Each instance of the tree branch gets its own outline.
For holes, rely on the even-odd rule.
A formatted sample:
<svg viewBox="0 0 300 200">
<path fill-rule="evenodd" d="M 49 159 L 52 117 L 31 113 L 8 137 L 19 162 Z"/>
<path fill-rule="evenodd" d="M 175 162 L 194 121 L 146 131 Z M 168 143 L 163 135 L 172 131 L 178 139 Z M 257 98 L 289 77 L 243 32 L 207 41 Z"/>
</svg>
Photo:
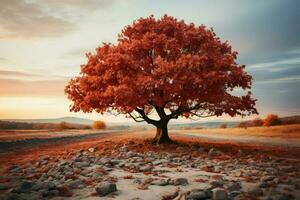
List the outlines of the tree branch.
<svg viewBox="0 0 300 200">
<path fill-rule="evenodd" d="M 142 117 L 136 117 L 134 114 L 130 113 L 129 114 L 129 115 L 134 121 L 139 122 L 144 122 L 145 120 L 144 119 L 140 120 L 137 119 Z"/>
<path fill-rule="evenodd" d="M 151 119 L 145 114 L 144 109 L 143 107 L 142 109 L 136 108 L 135 111 L 137 111 L 141 116 L 147 123 L 152 124 L 156 126 L 160 125 L 158 124 L 160 123 L 156 120 Z"/>
</svg>

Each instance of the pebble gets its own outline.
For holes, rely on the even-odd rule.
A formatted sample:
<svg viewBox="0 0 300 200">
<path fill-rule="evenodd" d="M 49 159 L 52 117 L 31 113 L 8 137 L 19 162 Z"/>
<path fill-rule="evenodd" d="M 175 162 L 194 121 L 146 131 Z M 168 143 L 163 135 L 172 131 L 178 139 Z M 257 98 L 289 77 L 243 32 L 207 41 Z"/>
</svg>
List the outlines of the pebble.
<svg viewBox="0 0 300 200">
<path fill-rule="evenodd" d="M 202 191 L 197 191 L 199 192 L 192 192 L 188 195 L 186 199 L 189 200 L 205 200 L 207 197 L 206 193 Z"/>
<path fill-rule="evenodd" d="M 189 184 L 187 179 L 185 178 L 178 178 L 174 180 L 173 184 L 177 186 L 180 185 L 184 186 Z"/>
<path fill-rule="evenodd" d="M 228 196 L 227 197 L 227 193 L 224 189 L 220 188 L 216 188 L 212 190 L 212 200 L 227 200 Z"/>
<path fill-rule="evenodd" d="M 117 191 L 117 187 L 116 184 L 107 182 L 102 182 L 104 183 L 99 183 L 95 188 L 95 189 L 99 196 L 105 196 L 113 192 Z"/>
</svg>

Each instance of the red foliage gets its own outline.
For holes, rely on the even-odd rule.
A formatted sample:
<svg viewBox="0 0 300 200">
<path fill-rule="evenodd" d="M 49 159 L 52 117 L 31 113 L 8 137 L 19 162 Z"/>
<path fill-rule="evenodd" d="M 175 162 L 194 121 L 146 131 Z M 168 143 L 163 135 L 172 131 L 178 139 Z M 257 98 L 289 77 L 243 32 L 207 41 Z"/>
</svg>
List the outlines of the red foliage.
<svg viewBox="0 0 300 200">
<path fill-rule="evenodd" d="M 220 123 L 220 128 L 227 128 L 227 124 L 226 123 L 222 123 L 221 125 Z"/>
<path fill-rule="evenodd" d="M 278 115 L 274 114 L 271 114 L 267 116 L 264 120 L 263 125 L 265 126 L 269 126 L 280 125 L 281 123 L 280 118 L 279 120 Z"/>
<path fill-rule="evenodd" d="M 182 116 L 187 118 L 192 117 L 197 117 L 219 116 L 226 113 L 231 116 L 256 114 L 255 101 L 251 96 L 251 92 L 241 96 L 235 96 L 230 92 L 237 87 L 247 90 L 251 89 L 251 83 L 252 77 L 244 71 L 244 66 L 236 63 L 237 54 L 227 42 L 222 42 L 216 35 L 212 29 L 207 29 L 204 25 L 196 26 L 192 23 L 188 24 L 181 20 L 165 15 L 160 19 L 156 19 L 152 16 L 138 19 L 131 25 L 126 26 L 119 35 L 116 44 L 104 43 L 96 49 L 96 54 L 87 53 L 88 62 L 82 66 L 80 75 L 70 80 L 65 89 L 65 93 L 72 102 L 71 111 L 95 112 L 102 113 L 106 112 L 127 114 L 136 121 L 145 121 L 156 126 L 168 121 Z M 154 109 L 162 120 L 160 121 L 150 119 L 148 115 Z M 169 114 L 164 113 L 168 110 Z"/>
<path fill-rule="evenodd" d="M 99 121 L 94 121 L 92 127 L 95 129 L 105 129 L 106 125 L 105 122 L 98 120 Z"/>
</svg>

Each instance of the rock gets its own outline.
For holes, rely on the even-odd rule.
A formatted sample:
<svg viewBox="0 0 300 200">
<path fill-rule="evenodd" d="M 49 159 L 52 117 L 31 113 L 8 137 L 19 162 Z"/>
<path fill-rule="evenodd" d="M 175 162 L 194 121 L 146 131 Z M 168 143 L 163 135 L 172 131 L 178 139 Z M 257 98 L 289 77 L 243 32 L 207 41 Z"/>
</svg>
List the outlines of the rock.
<svg viewBox="0 0 300 200">
<path fill-rule="evenodd" d="M 177 186 L 178 185 L 184 185 L 182 186 L 187 185 L 189 184 L 187 179 L 185 178 L 178 178 L 174 180 L 173 184 Z"/>
<path fill-rule="evenodd" d="M 59 191 L 55 189 L 56 190 L 50 190 L 47 194 L 48 199 L 49 198 L 54 197 L 59 195 Z"/>
<path fill-rule="evenodd" d="M 93 148 L 89 148 L 88 151 L 92 153 L 96 152 L 97 149 L 92 147 Z"/>
<path fill-rule="evenodd" d="M 6 194 L 0 195 L 0 199 L 3 200 L 20 200 L 20 194 L 14 193 L 10 193 Z"/>
<path fill-rule="evenodd" d="M 211 148 L 208 153 L 208 156 L 213 156 L 222 154 L 221 151 L 217 150 L 213 148 Z"/>
<path fill-rule="evenodd" d="M 224 184 L 225 183 L 221 180 L 214 180 L 210 182 L 211 185 L 215 187 L 222 187 Z"/>
<path fill-rule="evenodd" d="M 56 188 L 56 185 L 52 182 L 42 182 L 38 181 L 32 188 L 32 190 L 38 191 L 39 190 L 44 189 L 48 190 L 52 190 Z"/>
<path fill-rule="evenodd" d="M 160 160 L 156 160 L 151 163 L 154 165 L 158 165 L 166 163 L 169 163 L 169 160 L 165 159 L 158 159 Z"/>
<path fill-rule="evenodd" d="M 116 184 L 107 182 L 102 182 L 104 183 L 99 183 L 95 188 L 96 192 L 100 195 L 98 196 L 106 196 L 106 195 L 111 193 L 117 191 L 117 187 Z"/>
<path fill-rule="evenodd" d="M 281 170 L 285 172 L 292 172 L 296 171 L 295 167 L 293 166 L 281 166 Z"/>
<path fill-rule="evenodd" d="M 212 200 L 225 200 L 229 197 L 227 197 L 227 193 L 224 189 L 220 188 L 216 188 L 212 190 Z"/>
<path fill-rule="evenodd" d="M 136 154 L 133 152 L 130 151 L 126 153 L 126 157 L 130 158 L 135 156 Z"/>
<path fill-rule="evenodd" d="M 206 193 L 202 191 L 198 191 L 196 192 L 192 192 L 187 196 L 187 200 L 205 200 L 207 197 Z"/>
<path fill-rule="evenodd" d="M 0 190 L 6 190 L 10 188 L 8 185 L 0 183 Z"/>
<path fill-rule="evenodd" d="M 153 168 L 149 165 L 145 166 L 141 167 L 140 166 L 139 171 L 144 172 L 151 171 L 152 169 Z"/>
<path fill-rule="evenodd" d="M 65 184 L 69 187 L 69 188 L 74 189 L 84 188 L 85 185 L 84 184 L 81 180 L 77 179 L 78 180 L 72 180 Z"/>
<path fill-rule="evenodd" d="M 73 195 L 70 189 L 68 189 L 70 188 L 64 185 L 60 185 L 62 186 L 57 187 L 58 192 L 59 191 L 58 195 L 64 197 L 71 197 Z"/>
<path fill-rule="evenodd" d="M 25 181 L 23 182 L 22 182 L 18 188 L 15 190 L 19 193 L 27 193 L 31 192 L 32 188 L 34 185 L 34 183 L 30 181 Z"/>
<path fill-rule="evenodd" d="M 170 179 L 161 179 L 159 180 L 155 180 L 150 183 L 153 185 L 164 186 L 169 185 Z"/>
<path fill-rule="evenodd" d="M 230 191 L 239 191 L 241 188 L 241 186 L 239 182 L 233 182 L 235 183 L 230 183 L 227 187 L 226 189 Z"/>
<path fill-rule="evenodd" d="M 247 184 L 247 187 L 245 187 L 245 192 L 247 192 L 253 195 L 255 195 L 259 196 L 263 194 L 263 192 L 261 188 L 260 187 L 261 183 L 254 183 L 250 184 Z"/>
<path fill-rule="evenodd" d="M 271 181 L 275 179 L 275 176 L 262 176 L 260 179 L 261 181 L 266 182 Z"/>
<path fill-rule="evenodd" d="M 84 167 L 89 167 L 90 166 L 90 162 L 89 162 L 83 161 L 85 162 L 81 162 L 79 165 L 79 167 L 86 168 Z"/>
<path fill-rule="evenodd" d="M 122 152 L 128 152 L 129 150 L 130 149 L 126 146 L 124 146 L 120 148 L 119 151 Z"/>
</svg>

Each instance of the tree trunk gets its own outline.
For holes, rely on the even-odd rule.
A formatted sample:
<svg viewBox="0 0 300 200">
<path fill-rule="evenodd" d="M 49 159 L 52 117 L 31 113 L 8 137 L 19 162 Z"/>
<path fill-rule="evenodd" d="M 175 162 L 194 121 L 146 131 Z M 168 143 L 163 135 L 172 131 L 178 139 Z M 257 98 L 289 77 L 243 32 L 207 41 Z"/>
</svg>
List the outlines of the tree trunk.
<svg viewBox="0 0 300 200">
<path fill-rule="evenodd" d="M 162 144 L 168 144 L 172 143 L 172 140 L 169 138 L 168 133 L 167 123 L 161 123 L 158 127 L 157 125 L 157 130 L 155 138 L 153 139 L 153 143 Z"/>
</svg>

